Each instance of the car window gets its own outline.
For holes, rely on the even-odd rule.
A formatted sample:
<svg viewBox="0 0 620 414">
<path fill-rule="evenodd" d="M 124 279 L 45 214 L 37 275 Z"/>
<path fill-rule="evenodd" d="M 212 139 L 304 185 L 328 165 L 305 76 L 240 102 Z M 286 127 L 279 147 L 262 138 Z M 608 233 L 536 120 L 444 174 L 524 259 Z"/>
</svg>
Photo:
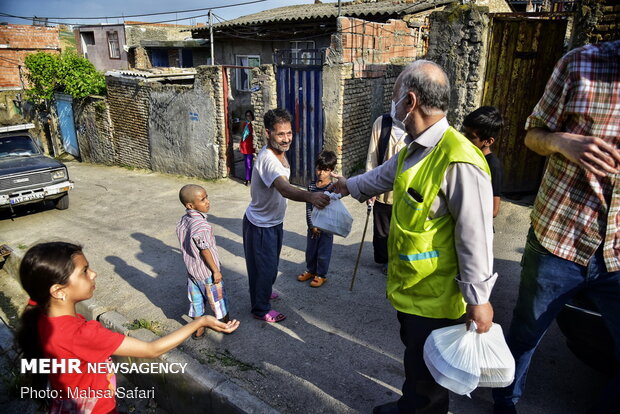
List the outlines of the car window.
<svg viewBox="0 0 620 414">
<path fill-rule="evenodd" d="M 6 137 L 0 138 L 0 157 L 21 156 L 27 156 L 39 154 L 38 148 L 32 139 L 27 136 L 14 136 L 10 137 Z"/>
</svg>

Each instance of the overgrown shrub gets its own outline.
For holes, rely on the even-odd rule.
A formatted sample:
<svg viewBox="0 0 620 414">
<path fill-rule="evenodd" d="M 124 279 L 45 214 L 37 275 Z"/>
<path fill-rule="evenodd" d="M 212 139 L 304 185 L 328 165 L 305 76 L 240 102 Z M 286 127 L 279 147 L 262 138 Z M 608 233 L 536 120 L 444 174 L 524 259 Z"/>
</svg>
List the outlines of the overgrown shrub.
<svg viewBox="0 0 620 414">
<path fill-rule="evenodd" d="M 54 93 L 65 93 L 76 99 L 81 99 L 91 95 L 100 95 L 105 93 L 105 79 L 102 73 L 98 72 L 89 60 L 70 52 L 57 55 L 44 52 L 40 52 L 26 56 L 25 65 L 28 70 L 26 75 L 31 87 L 26 91 L 28 99 L 36 104 L 41 105 L 53 98 Z"/>
</svg>

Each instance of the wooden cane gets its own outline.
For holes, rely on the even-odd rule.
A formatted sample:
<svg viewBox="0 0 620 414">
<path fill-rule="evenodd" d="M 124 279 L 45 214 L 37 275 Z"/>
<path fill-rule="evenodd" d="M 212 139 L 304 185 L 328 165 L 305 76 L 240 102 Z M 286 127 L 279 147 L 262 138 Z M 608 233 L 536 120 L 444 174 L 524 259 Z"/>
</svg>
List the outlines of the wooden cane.
<svg viewBox="0 0 620 414">
<path fill-rule="evenodd" d="M 352 278 L 352 279 L 349 291 L 352 291 L 354 284 L 358 267 L 361 256 L 363 245 L 368 224 L 369 220 L 369 217 L 373 206 L 372 204 L 368 204 L 367 211 L 367 215 L 363 232 L 362 238 L 358 252 L 358 254 L 353 273 Z"/>
</svg>

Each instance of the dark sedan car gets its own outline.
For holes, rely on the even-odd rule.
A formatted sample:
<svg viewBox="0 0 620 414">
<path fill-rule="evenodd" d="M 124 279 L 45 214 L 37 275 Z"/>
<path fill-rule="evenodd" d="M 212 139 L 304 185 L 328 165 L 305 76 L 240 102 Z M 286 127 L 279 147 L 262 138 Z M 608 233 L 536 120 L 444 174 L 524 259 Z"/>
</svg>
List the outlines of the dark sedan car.
<svg viewBox="0 0 620 414">
<path fill-rule="evenodd" d="M 63 163 L 49 157 L 45 156 L 33 138 L 26 132 L 12 132 L 0 134 L 0 208 L 11 208 L 16 205 L 38 202 L 45 200 L 53 200 L 57 209 L 66 209 L 69 205 L 68 192 L 74 187 L 73 182 L 69 180 L 67 168 Z"/>
</svg>

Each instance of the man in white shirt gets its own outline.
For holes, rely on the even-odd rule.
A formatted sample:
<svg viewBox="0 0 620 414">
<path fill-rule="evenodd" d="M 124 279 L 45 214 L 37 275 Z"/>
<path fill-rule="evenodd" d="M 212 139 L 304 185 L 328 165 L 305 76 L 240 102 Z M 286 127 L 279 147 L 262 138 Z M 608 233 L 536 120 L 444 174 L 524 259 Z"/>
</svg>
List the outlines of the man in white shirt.
<svg viewBox="0 0 620 414">
<path fill-rule="evenodd" d="M 407 147 L 380 166 L 362 175 L 347 179 L 340 177 L 334 187 L 336 191 L 363 201 L 390 190 L 395 192 L 388 246 L 387 296 L 397 313 L 400 324 L 400 337 L 406 348 L 404 357 L 405 375 L 402 397 L 397 401 L 375 407 L 374 414 L 444 413 L 448 411 L 448 392 L 434 381 L 423 360 L 423 344 L 432 330 L 462 322 L 475 322 L 479 333 L 487 332 L 492 325 L 493 311 L 489 298 L 496 276 L 493 272 L 492 188 L 488 166 L 481 152 L 463 136 L 448 124 L 445 114 L 448 108 L 450 89 L 449 81 L 442 68 L 430 61 L 419 60 L 408 65 L 397 79 L 394 89 L 391 114 L 394 123 L 407 132 Z"/>
<path fill-rule="evenodd" d="M 268 322 L 279 322 L 286 318 L 283 314 L 272 309 L 269 301 L 272 296 L 272 287 L 276 280 L 283 235 L 283 221 L 287 205 L 287 199 L 310 203 L 319 208 L 323 208 L 329 204 L 329 197 L 322 193 L 304 191 L 289 184 L 290 167 L 284 153 L 289 150 L 293 137 L 291 116 L 286 110 L 278 108 L 267 112 L 264 117 L 265 130 L 268 135 L 268 143 L 258 154 L 252 173 L 251 188 L 251 202 L 245 213 L 243 221 L 243 239 L 251 302 L 251 311 L 255 318 Z"/>
</svg>

